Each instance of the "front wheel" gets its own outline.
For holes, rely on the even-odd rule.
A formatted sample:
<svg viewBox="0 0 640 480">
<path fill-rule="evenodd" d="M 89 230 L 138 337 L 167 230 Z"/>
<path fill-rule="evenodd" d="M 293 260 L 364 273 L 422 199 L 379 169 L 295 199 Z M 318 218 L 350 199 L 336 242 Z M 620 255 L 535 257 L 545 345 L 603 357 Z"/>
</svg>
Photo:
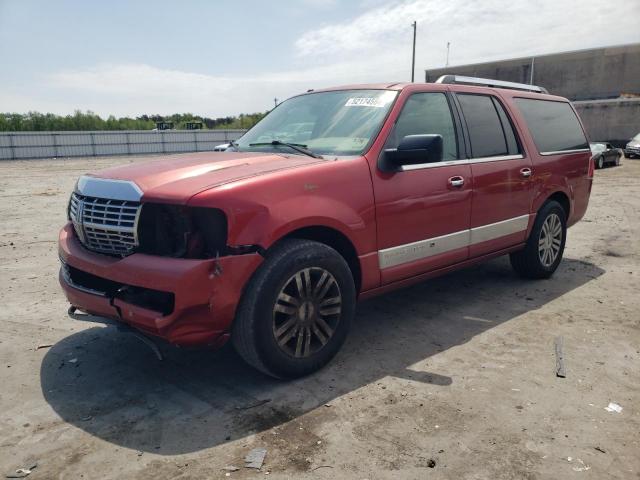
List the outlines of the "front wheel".
<svg viewBox="0 0 640 480">
<path fill-rule="evenodd" d="M 349 266 L 340 254 L 327 245 L 309 240 L 287 239 L 268 252 L 265 260 L 251 280 L 239 306 L 232 333 L 232 341 L 239 354 L 251 365 L 269 375 L 280 378 L 293 378 L 306 375 L 319 369 L 331 360 L 343 344 L 355 312 L 356 295 L 353 277 Z"/>
<path fill-rule="evenodd" d="M 539 211 L 533 227 L 524 249 L 510 255 L 511 265 L 518 274 L 526 278 L 536 279 L 549 278 L 556 270 L 562 259 L 566 238 L 566 215 L 561 205 L 555 201 L 547 201 Z"/>
<path fill-rule="evenodd" d="M 600 156 L 597 161 L 597 168 L 600 169 L 604 168 L 604 160 L 603 156 Z"/>
</svg>

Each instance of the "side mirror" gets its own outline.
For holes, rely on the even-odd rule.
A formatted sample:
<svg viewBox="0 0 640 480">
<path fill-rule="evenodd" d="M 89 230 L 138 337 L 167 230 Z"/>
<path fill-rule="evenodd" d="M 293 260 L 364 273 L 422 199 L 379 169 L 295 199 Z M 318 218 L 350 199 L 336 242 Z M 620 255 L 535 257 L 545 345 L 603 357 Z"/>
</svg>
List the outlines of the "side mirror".
<svg viewBox="0 0 640 480">
<path fill-rule="evenodd" d="M 431 134 L 421 134 L 417 135 L 409 135 L 404 137 L 400 142 L 397 149 L 386 149 L 384 152 L 385 163 L 395 166 L 440 162 L 443 158 L 443 140 L 441 135 Z"/>
</svg>

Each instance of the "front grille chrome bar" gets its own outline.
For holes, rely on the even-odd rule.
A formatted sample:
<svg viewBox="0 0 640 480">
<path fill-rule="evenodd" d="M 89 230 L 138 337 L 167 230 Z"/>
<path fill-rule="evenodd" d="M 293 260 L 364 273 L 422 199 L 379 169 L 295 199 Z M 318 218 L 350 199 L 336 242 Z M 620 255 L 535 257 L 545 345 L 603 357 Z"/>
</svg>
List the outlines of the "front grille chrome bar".
<svg viewBox="0 0 640 480">
<path fill-rule="evenodd" d="M 113 256 L 125 256 L 133 252 L 138 243 L 137 226 L 141 209 L 140 202 L 92 197 L 79 194 L 75 192 L 71 196 L 69 211 L 69 215 L 77 235 L 83 245 L 89 250 Z"/>
</svg>

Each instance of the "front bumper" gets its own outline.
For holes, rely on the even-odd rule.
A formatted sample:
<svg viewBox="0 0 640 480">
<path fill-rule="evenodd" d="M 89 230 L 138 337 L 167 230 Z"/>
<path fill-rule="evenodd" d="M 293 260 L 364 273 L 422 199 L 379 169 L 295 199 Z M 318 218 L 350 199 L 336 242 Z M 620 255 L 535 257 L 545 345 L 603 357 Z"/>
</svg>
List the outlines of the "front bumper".
<svg viewBox="0 0 640 480">
<path fill-rule="evenodd" d="M 623 150 L 625 151 L 625 155 L 631 155 L 629 154 L 636 155 L 640 155 L 640 146 L 636 146 L 630 147 L 632 146 L 628 146 Z"/>
<path fill-rule="evenodd" d="M 69 223 L 61 231 L 59 237 L 59 255 L 63 265 L 60 271 L 59 281 L 69 302 L 81 310 L 97 315 L 119 320 L 146 333 L 157 336 L 177 345 L 204 345 L 221 346 L 228 339 L 230 330 L 243 289 L 253 273 L 263 260 L 258 253 L 201 260 L 191 259 L 168 258 L 135 253 L 122 259 L 89 252 L 81 245 Z M 110 286 L 121 285 L 120 293 L 106 292 L 102 289 L 72 281 L 65 265 L 94 280 L 103 281 Z M 138 301 L 129 291 L 153 292 L 172 298 L 171 308 L 155 308 L 146 301 Z"/>
</svg>

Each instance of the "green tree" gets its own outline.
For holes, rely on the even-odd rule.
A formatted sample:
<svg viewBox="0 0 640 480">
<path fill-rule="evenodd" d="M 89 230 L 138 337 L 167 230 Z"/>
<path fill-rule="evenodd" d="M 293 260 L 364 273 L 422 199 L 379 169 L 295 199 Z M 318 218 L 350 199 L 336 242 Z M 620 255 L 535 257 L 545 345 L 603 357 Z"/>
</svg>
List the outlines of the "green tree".
<svg viewBox="0 0 640 480">
<path fill-rule="evenodd" d="M 63 116 L 50 113 L 43 114 L 35 111 L 31 111 L 24 114 L 16 113 L 0 113 L 0 131 L 78 131 L 101 130 L 150 130 L 156 127 L 156 122 L 174 122 L 174 128 L 185 129 L 188 122 L 202 122 L 207 129 L 249 129 L 265 116 L 267 112 L 262 112 L 232 116 L 213 118 L 199 116 L 191 113 L 176 113 L 171 115 L 145 114 L 134 118 L 126 117 L 117 118 L 112 115 L 104 119 L 93 112 L 76 110 L 72 115 Z"/>
</svg>

